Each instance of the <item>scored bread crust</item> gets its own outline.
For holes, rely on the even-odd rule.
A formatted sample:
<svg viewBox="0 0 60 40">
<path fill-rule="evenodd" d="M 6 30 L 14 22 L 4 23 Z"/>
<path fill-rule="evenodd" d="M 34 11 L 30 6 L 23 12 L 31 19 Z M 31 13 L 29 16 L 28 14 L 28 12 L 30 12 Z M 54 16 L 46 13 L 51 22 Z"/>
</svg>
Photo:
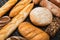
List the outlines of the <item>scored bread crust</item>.
<svg viewBox="0 0 60 40">
<path fill-rule="evenodd" d="M 32 2 L 31 4 L 30 4 L 23 9 L 20 13 L 11 20 L 11 22 L 10 22 L 6 25 L 0 30 L 0 40 L 4 40 L 16 29 L 20 23 L 21 23 L 25 20 L 29 13 L 32 9 L 34 5 Z"/>
<path fill-rule="evenodd" d="M 0 9 L 0 17 L 4 15 L 5 13 L 6 15 L 6 12 L 10 10 L 13 6 L 14 4 L 15 6 L 15 3 L 19 0 L 7 0 L 9 1 L 5 3 Z"/>
<path fill-rule="evenodd" d="M 59 7 L 60 7 L 60 0 L 50 0 L 50 1 Z"/>
<path fill-rule="evenodd" d="M 20 24 L 18 28 L 20 34 L 22 35 L 29 40 L 49 40 L 49 35 L 40 29 L 34 26 L 28 22 L 24 22 Z"/>
<path fill-rule="evenodd" d="M 49 9 L 52 13 L 54 15 L 58 17 L 60 17 L 60 8 L 51 2 L 47 0 L 42 0 L 40 3 L 41 6 Z"/>
<path fill-rule="evenodd" d="M 10 12 L 9 16 L 12 17 L 17 16 L 15 15 L 19 14 L 19 12 L 27 6 L 31 1 L 32 0 L 22 0 L 24 1 L 21 0 L 20 2 L 16 4 L 16 5 Z"/>
</svg>

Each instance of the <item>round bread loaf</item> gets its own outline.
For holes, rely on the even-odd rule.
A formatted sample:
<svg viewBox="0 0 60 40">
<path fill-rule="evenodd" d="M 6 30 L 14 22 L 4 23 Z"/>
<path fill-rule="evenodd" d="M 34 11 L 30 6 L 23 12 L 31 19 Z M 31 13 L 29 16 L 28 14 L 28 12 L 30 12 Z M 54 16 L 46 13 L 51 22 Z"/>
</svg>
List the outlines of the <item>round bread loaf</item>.
<svg viewBox="0 0 60 40">
<path fill-rule="evenodd" d="M 45 26 L 51 23 L 52 21 L 52 17 L 53 19 L 52 14 L 47 8 L 41 7 L 36 7 L 38 8 L 34 8 L 31 12 L 30 15 L 30 19 L 33 24 L 39 26 Z"/>
</svg>

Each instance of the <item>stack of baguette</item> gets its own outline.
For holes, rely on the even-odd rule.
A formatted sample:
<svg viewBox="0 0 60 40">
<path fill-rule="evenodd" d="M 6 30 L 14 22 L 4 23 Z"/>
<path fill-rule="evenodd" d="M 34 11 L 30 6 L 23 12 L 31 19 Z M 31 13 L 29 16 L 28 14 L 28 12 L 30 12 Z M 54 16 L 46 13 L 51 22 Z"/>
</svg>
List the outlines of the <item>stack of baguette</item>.
<svg viewBox="0 0 60 40">
<path fill-rule="evenodd" d="M 16 29 L 20 23 L 24 21 L 28 15 L 29 13 L 32 9 L 34 5 L 34 3 L 30 3 L 31 2 L 31 0 L 26 0 L 26 2 L 24 2 L 24 3 L 20 2 L 22 5 L 21 7 L 23 6 L 23 4 L 25 5 L 24 3 L 26 3 L 26 7 L 23 10 L 21 10 L 21 12 L 18 13 L 18 15 L 15 16 L 11 21 L 11 22 L 8 23 L 7 25 L 4 26 L 4 27 L 0 30 L 0 40 L 5 40 Z M 8 6 L 5 3 L 6 7 Z M 19 3 L 15 7 L 20 4 Z M 13 2 L 14 3 L 15 1 Z M 7 3 L 8 4 L 9 2 Z M 12 0 L 11 0 L 12 1 Z M 27 3 L 28 3 L 28 4 Z M 29 4 L 30 3 L 30 4 Z M 3 7 L 4 8 L 4 7 Z M 4 11 L 4 10 L 3 10 Z"/>
<path fill-rule="evenodd" d="M 7 10 L 8 11 L 16 4 L 17 0 L 7 0 L 9 1 L 5 3 L 0 9 L 0 17 L 2 17 L 5 13 L 6 15 Z"/>
</svg>

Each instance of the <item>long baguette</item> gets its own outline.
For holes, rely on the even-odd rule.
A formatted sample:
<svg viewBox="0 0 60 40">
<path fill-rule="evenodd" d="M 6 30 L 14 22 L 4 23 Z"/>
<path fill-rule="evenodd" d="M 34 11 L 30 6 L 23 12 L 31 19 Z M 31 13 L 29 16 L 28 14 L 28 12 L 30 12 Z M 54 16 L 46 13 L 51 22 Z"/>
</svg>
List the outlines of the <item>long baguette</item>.
<svg viewBox="0 0 60 40">
<path fill-rule="evenodd" d="M 48 0 L 50 1 L 59 7 L 60 7 L 60 0 Z"/>
<path fill-rule="evenodd" d="M 40 3 L 40 5 L 49 9 L 55 16 L 60 17 L 60 8 L 51 2 L 47 0 L 42 0 Z"/>
<path fill-rule="evenodd" d="M 11 9 L 13 5 L 16 5 L 14 4 L 18 1 L 16 0 L 7 0 L 9 1 L 5 3 L 0 9 L 0 17 L 4 15 L 5 13 Z"/>
<path fill-rule="evenodd" d="M 30 0 L 25 0 L 21 1 L 18 3 L 16 5 L 11 11 L 9 15 L 10 17 L 14 17 L 15 16 L 25 7 L 32 1 Z"/>
<path fill-rule="evenodd" d="M 10 23 L 9 23 L 0 30 L 0 40 L 4 40 L 16 29 L 20 23 L 24 21 L 33 7 L 34 4 L 32 3 L 30 4 L 23 9 L 19 14 L 12 19 Z"/>
</svg>

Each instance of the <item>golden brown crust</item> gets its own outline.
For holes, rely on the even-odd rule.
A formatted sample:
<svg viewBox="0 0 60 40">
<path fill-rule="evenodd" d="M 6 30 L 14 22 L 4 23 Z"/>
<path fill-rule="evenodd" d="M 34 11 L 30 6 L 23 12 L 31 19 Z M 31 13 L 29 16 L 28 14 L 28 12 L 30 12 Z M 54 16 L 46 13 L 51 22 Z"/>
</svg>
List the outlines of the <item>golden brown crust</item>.
<svg viewBox="0 0 60 40">
<path fill-rule="evenodd" d="M 18 3 L 16 5 L 11 11 L 9 15 L 10 17 L 14 17 L 15 16 L 25 7 L 32 1 L 30 0 L 25 0 L 21 1 Z"/>
<path fill-rule="evenodd" d="M 60 8 L 51 2 L 47 0 L 42 0 L 40 3 L 40 5 L 49 9 L 55 16 L 60 17 Z"/>
<path fill-rule="evenodd" d="M 35 4 L 38 4 L 41 0 L 33 0 L 34 5 Z"/>
<path fill-rule="evenodd" d="M 55 4 L 59 7 L 60 7 L 60 0 L 50 0 L 51 2 Z"/>
<path fill-rule="evenodd" d="M 4 26 L 0 31 L 0 40 L 4 40 L 5 39 L 17 28 L 20 23 L 24 21 L 33 7 L 35 5 L 32 3 L 30 4 L 23 9 L 20 13 L 11 20 L 11 22 Z"/>
<path fill-rule="evenodd" d="M 5 13 L 6 15 L 6 12 L 10 10 L 12 7 L 17 1 L 18 0 L 10 0 L 4 4 L 0 9 L 0 17 L 4 15 Z"/>
<path fill-rule="evenodd" d="M 37 28 L 31 24 L 27 22 L 24 22 L 20 24 L 18 28 L 19 32 L 20 33 L 26 38 L 29 40 L 49 40 L 49 35 L 43 31 L 41 29 Z"/>
</svg>

